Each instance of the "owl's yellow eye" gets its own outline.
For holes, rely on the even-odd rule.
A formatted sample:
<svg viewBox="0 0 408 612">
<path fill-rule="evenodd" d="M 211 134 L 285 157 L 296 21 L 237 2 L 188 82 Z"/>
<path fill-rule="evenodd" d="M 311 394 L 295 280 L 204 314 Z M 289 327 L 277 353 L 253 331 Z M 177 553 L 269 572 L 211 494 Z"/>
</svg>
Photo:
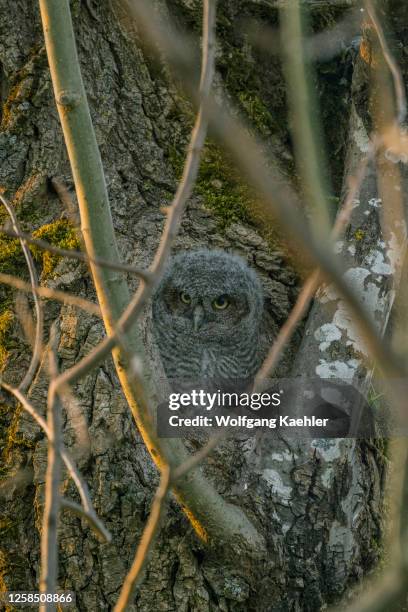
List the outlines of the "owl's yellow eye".
<svg viewBox="0 0 408 612">
<path fill-rule="evenodd" d="M 230 302 L 227 295 L 222 295 L 213 300 L 212 304 L 214 309 L 219 310 L 223 310 L 227 308 L 229 306 Z"/>
<path fill-rule="evenodd" d="M 191 296 L 185 292 L 181 291 L 183 292 L 180 292 L 180 300 L 185 304 L 191 304 Z"/>
</svg>

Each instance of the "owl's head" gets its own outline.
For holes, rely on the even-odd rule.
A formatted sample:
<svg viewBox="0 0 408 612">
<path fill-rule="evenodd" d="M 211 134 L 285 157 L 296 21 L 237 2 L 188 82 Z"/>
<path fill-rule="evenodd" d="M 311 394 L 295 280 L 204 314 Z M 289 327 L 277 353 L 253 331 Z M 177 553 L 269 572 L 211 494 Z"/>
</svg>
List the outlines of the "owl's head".
<svg viewBox="0 0 408 612">
<path fill-rule="evenodd" d="M 263 308 L 263 296 L 261 282 L 242 258 L 222 251 L 202 249 L 178 254 L 170 262 L 155 294 L 153 302 L 153 320 L 155 325 L 164 326 L 171 326 L 173 333 L 186 335 L 203 343 L 227 342 L 236 334 L 244 335 L 259 326 Z"/>
</svg>

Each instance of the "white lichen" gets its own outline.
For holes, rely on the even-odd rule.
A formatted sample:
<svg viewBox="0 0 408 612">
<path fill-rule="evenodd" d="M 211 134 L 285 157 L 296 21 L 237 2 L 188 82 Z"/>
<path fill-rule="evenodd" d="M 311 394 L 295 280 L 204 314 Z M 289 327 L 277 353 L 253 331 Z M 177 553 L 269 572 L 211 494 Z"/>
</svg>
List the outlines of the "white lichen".
<svg viewBox="0 0 408 612">
<path fill-rule="evenodd" d="M 320 358 L 320 362 L 315 371 L 318 376 L 323 379 L 334 379 L 349 380 L 353 379 L 357 369 L 361 363 L 361 361 L 356 359 L 342 360 L 344 361 L 336 360 L 330 362 Z"/>
<path fill-rule="evenodd" d="M 355 112 L 354 115 L 357 126 L 353 133 L 353 137 L 356 144 L 360 151 L 365 154 L 370 150 L 370 141 L 368 137 L 367 132 L 361 119 Z"/>
<path fill-rule="evenodd" d="M 370 198 L 368 202 L 369 205 L 374 208 L 378 208 L 380 207 L 382 203 L 382 199 L 380 198 Z"/>
<path fill-rule="evenodd" d="M 372 251 L 365 257 L 365 262 L 370 268 L 372 273 L 383 275 L 388 275 L 392 274 L 393 270 L 390 264 L 385 262 L 384 253 L 378 250 Z"/>
<path fill-rule="evenodd" d="M 315 449 L 320 457 L 327 462 L 331 462 L 338 459 L 342 456 L 342 443 L 346 442 L 348 441 L 339 438 L 331 439 L 313 439 L 311 442 L 311 447 Z"/>
<path fill-rule="evenodd" d="M 337 326 L 332 323 L 328 323 L 323 325 L 316 330 L 314 334 L 315 339 L 320 342 L 319 346 L 319 350 L 323 351 L 327 350 L 332 342 L 336 341 L 341 339 L 342 334 L 340 330 Z"/>
<path fill-rule="evenodd" d="M 262 476 L 271 487 L 273 493 L 279 496 L 281 502 L 290 500 L 292 492 L 292 488 L 284 484 L 281 476 L 276 470 L 270 469 L 264 469 L 262 472 Z"/>
<path fill-rule="evenodd" d="M 341 554 L 345 563 L 350 562 L 354 557 L 356 545 L 352 532 L 348 526 L 345 526 L 335 520 L 332 525 L 330 531 L 328 545 L 336 554 Z"/>
<path fill-rule="evenodd" d="M 270 459 L 273 461 L 283 462 L 284 461 L 292 461 L 292 454 L 287 450 L 280 452 L 279 453 L 275 452 L 271 454 Z"/>
<path fill-rule="evenodd" d="M 348 306 L 343 300 L 339 300 L 336 311 L 331 322 L 346 333 L 346 346 L 352 346 L 356 352 L 367 354 L 367 350 L 364 339 L 354 318 L 351 314 Z"/>
<path fill-rule="evenodd" d="M 327 489 L 329 489 L 331 485 L 333 473 L 333 470 L 330 466 L 322 473 L 321 478 L 322 485 Z"/>
</svg>

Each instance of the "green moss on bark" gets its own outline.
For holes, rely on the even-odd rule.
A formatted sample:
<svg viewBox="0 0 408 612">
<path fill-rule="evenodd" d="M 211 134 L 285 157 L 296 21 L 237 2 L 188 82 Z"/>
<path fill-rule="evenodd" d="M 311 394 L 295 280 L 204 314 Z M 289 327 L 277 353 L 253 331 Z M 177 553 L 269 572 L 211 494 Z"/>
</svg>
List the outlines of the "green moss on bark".
<svg viewBox="0 0 408 612">
<path fill-rule="evenodd" d="M 23 252 L 22 252 L 19 240 L 0 235 L 0 272 L 8 274 L 21 274 L 21 270 L 25 263 Z"/>
<path fill-rule="evenodd" d="M 6 363 L 9 350 L 13 347 L 13 342 L 11 339 L 10 333 L 13 323 L 14 319 L 14 315 L 12 311 L 7 309 L 0 314 L 0 372 L 2 372 L 4 368 Z"/>
<path fill-rule="evenodd" d="M 65 249 L 71 250 L 75 250 L 79 249 L 80 245 L 75 229 L 66 219 L 61 219 L 43 226 L 33 233 L 33 237 L 44 240 L 55 246 Z M 35 246 L 30 246 L 31 250 L 36 261 L 42 264 L 42 274 L 43 278 L 50 277 L 62 257 L 43 250 Z"/>
<path fill-rule="evenodd" d="M 235 221 L 241 221 L 250 222 L 249 204 L 252 197 L 250 189 L 240 180 L 236 170 L 227 157 L 218 146 L 211 142 L 207 142 L 203 152 L 200 168 L 195 188 L 195 194 L 201 196 L 206 207 L 215 212 L 222 228 Z M 177 178 L 181 177 L 184 161 L 184 157 L 180 155 L 173 149 L 170 154 L 170 159 Z"/>
<path fill-rule="evenodd" d="M 12 309 L 14 300 L 14 289 L 3 284 L 0 288 L 0 372 L 4 369 L 10 349 L 15 347 L 12 332 L 15 316 Z M 0 235 L 0 272 L 26 279 L 28 274 L 25 258 L 19 240 Z M 75 230 L 66 219 L 61 219 L 45 225 L 33 232 L 33 236 L 47 241 L 60 248 L 77 250 L 80 246 Z M 40 264 L 42 269 L 42 279 L 49 278 L 52 274 L 61 257 L 40 249 L 34 246 L 30 245 L 34 260 Z"/>
<path fill-rule="evenodd" d="M 80 249 L 80 243 L 77 236 L 75 228 L 65 219 L 60 219 L 56 221 L 45 225 L 33 232 L 33 237 L 44 240 L 55 246 L 66 249 L 75 250 Z M 22 271 L 26 265 L 24 257 L 19 240 L 0 235 L 0 272 L 13 275 L 21 276 Z M 61 259 L 61 257 L 43 250 L 33 245 L 29 245 L 35 261 L 41 264 L 43 277 L 49 277 L 58 263 Z"/>
</svg>

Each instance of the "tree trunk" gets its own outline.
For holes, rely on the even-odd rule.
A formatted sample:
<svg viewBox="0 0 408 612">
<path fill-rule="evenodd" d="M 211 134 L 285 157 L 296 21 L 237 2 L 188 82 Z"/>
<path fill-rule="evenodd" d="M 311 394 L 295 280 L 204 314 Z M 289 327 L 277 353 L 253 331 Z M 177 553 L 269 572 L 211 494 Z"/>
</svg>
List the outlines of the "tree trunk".
<svg viewBox="0 0 408 612">
<path fill-rule="evenodd" d="M 251 444 L 222 443 L 206 463 L 205 472 L 226 499 L 242 507 L 267 540 L 267 558 L 238 558 L 233 550 L 209 549 L 198 539 L 176 502 L 171 500 L 161 533 L 148 564 L 145 580 L 135 596 L 134 610 L 214 611 L 219 610 L 319 610 L 325 603 L 336 599 L 376 562 L 381 531 L 380 506 L 384 466 L 379 448 L 365 444 L 353 449 L 353 466 L 338 442 L 308 452 L 304 461 L 294 448 L 275 438 L 268 448 L 268 462 L 259 469 Z M 121 11 L 115 1 L 72 0 L 71 5 L 83 75 L 106 174 L 114 225 L 123 261 L 146 267 L 151 260 L 164 223 L 160 208 L 171 200 L 186 142 L 190 108 L 169 82 L 166 69 L 120 28 Z M 139 540 L 158 481 L 158 474 L 137 432 L 110 360 L 81 381 L 74 390 L 88 429 L 79 440 L 77 416 L 65 415 L 65 439 L 89 484 L 96 509 L 114 536 L 111 544 L 100 544 L 82 521 L 64 510 L 60 532 L 61 559 L 59 588 L 76 591 L 78 610 L 109 610 L 113 606 Z M 65 246 L 76 242 L 75 234 L 49 181 L 55 175 L 73 186 L 51 86 L 37 4 L 33 2 L 0 0 L 0 93 L 1 97 L 0 182 L 15 205 L 23 229 Z M 218 147 L 208 143 L 195 195 L 191 199 L 175 249 L 202 247 L 230 249 L 248 259 L 262 278 L 272 315 L 271 333 L 284 321 L 297 294 L 297 280 L 279 236 L 263 230 L 245 209 L 245 200 L 252 197 Z M 0 468 L 0 587 L 9 590 L 37 590 L 39 574 L 39 533 L 43 503 L 46 445 L 39 428 L 5 395 L 0 396 L 0 438 L 2 461 Z M 294 167 L 287 127 L 284 84 L 278 60 L 254 49 L 238 24 L 253 16 L 272 26 L 277 24 L 276 8 L 265 3 L 229 0 L 220 4 L 218 69 L 231 95 L 281 162 L 284 171 L 292 176 Z M 319 66 L 317 77 L 332 181 L 339 196 L 346 148 L 353 50 Z M 46 323 L 59 322 L 59 369 L 68 368 L 99 341 L 104 330 L 101 321 L 72 307 L 46 304 Z M 1 287 L 0 352 L 6 381 L 19 382 L 27 368 L 29 352 L 18 320 L 12 317 L 12 293 Z M 93 299 L 95 295 L 85 265 L 36 255 L 43 283 Z M 199 32 L 201 1 L 169 0 L 169 9 L 183 25 Z M 0 270 L 22 276 L 22 260 L 12 240 L 0 238 Z M 328 7 L 317 2 L 311 25 L 317 31 L 341 18 L 343 6 Z M 46 411 L 46 371 L 43 367 L 32 386 L 29 396 L 42 414 Z M 280 373 L 287 373 L 300 336 L 296 337 L 280 368 Z M 351 523 L 356 494 L 359 506 L 359 525 Z M 67 479 L 63 491 L 76 500 L 73 486 Z"/>
</svg>

